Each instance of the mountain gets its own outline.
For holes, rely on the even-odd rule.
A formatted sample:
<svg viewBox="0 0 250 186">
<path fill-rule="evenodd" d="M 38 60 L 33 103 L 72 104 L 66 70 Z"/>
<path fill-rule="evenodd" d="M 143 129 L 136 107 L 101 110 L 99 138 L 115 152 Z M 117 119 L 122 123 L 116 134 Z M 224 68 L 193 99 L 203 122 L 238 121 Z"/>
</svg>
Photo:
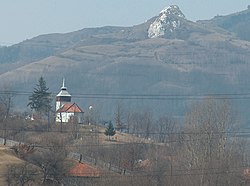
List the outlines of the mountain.
<svg viewBox="0 0 250 186">
<path fill-rule="evenodd" d="M 148 29 L 148 37 L 151 38 L 155 38 L 161 36 L 165 36 L 170 35 L 176 31 L 177 30 L 181 30 L 181 25 L 182 25 L 185 18 L 185 16 L 181 11 L 178 6 L 174 5 L 175 6 L 170 6 L 161 11 L 159 16 L 155 19 L 155 21 L 151 24 L 150 25 Z"/>
<path fill-rule="evenodd" d="M 247 99 L 235 99 L 234 95 L 239 96 L 250 91 L 249 82 L 250 42 L 233 30 L 233 26 L 223 28 L 216 19 L 194 22 L 187 20 L 177 5 L 173 5 L 164 9 L 156 16 L 141 24 L 129 27 L 111 27 L 89 28 L 65 34 L 52 34 L 39 36 L 10 47 L 0 48 L 0 78 L 2 86 L 7 85 L 16 91 L 31 92 L 40 76 L 44 76 L 51 91 L 56 93 L 60 90 L 62 78 L 66 77 L 66 84 L 75 101 L 83 108 L 93 105 L 107 118 L 113 118 L 115 108 L 119 101 L 130 110 L 142 110 L 146 108 L 151 110 L 158 115 L 166 115 L 183 116 L 187 109 L 203 95 L 221 95 L 221 97 L 228 95 L 239 112 L 243 114 L 245 124 L 248 117 L 242 112 L 250 107 Z M 27 95 L 17 95 L 15 104 L 26 106 L 28 100 Z M 230 18 L 243 15 L 250 18 L 245 12 L 220 17 L 220 24 Z M 237 19 L 234 25 L 241 24 L 241 19 Z"/>
<path fill-rule="evenodd" d="M 236 13 L 230 15 L 224 16 L 217 16 L 210 20 L 202 21 L 200 21 L 200 23 L 207 24 L 211 26 L 216 26 L 226 30 L 234 34 L 241 39 L 244 40 L 250 41 L 250 34 L 249 36 L 250 28 L 250 5 L 247 10 Z"/>
</svg>

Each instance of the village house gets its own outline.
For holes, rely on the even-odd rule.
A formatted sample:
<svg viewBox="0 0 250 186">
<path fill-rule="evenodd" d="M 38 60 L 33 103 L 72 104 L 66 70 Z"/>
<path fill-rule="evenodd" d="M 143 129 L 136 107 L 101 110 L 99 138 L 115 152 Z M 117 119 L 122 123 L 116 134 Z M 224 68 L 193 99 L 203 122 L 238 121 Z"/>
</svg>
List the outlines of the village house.
<svg viewBox="0 0 250 186">
<path fill-rule="evenodd" d="M 71 100 L 71 95 L 68 93 L 67 88 L 66 86 L 65 88 L 65 81 L 63 78 L 63 84 L 59 93 L 57 94 L 56 99 L 56 122 L 65 123 L 71 123 L 75 122 L 79 123 L 83 123 L 83 116 L 84 112 L 76 103 L 72 103 Z"/>
<path fill-rule="evenodd" d="M 73 167 L 69 170 L 68 175 L 68 176 L 75 177 L 83 177 L 96 178 L 100 177 L 100 171 L 96 168 L 86 163 L 82 162 L 78 163 Z"/>
</svg>

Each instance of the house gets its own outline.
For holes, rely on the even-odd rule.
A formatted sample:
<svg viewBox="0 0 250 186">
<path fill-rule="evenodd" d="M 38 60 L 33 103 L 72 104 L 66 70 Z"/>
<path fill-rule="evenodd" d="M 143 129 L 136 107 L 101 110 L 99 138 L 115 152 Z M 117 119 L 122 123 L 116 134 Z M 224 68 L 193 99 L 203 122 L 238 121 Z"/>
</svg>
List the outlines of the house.
<svg viewBox="0 0 250 186">
<path fill-rule="evenodd" d="M 73 167 L 69 170 L 68 175 L 68 176 L 79 177 L 92 177 L 96 178 L 100 177 L 100 171 L 96 168 L 92 166 L 91 166 L 86 163 L 80 162 L 82 163 L 78 163 Z"/>
<path fill-rule="evenodd" d="M 76 103 L 72 103 L 71 100 L 71 95 L 68 93 L 67 88 L 66 86 L 65 88 L 65 81 L 63 78 L 63 84 L 59 93 L 57 94 L 56 99 L 56 122 L 69 123 L 77 122 L 78 123 L 83 123 L 83 116 L 84 112 Z"/>
</svg>

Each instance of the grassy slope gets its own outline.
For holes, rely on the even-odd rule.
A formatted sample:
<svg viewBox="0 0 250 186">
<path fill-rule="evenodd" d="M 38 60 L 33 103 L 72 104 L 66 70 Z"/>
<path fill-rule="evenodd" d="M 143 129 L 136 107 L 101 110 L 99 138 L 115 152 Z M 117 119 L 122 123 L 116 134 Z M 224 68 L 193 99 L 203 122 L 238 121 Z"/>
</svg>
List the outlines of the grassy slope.
<svg viewBox="0 0 250 186">
<path fill-rule="evenodd" d="M 12 150 L 8 147 L 2 146 L 0 146 L 0 185 L 7 185 L 6 181 L 4 180 L 6 180 L 6 176 L 5 175 L 7 172 L 7 166 L 15 164 L 20 164 L 24 163 L 24 161 L 16 157 Z"/>
</svg>

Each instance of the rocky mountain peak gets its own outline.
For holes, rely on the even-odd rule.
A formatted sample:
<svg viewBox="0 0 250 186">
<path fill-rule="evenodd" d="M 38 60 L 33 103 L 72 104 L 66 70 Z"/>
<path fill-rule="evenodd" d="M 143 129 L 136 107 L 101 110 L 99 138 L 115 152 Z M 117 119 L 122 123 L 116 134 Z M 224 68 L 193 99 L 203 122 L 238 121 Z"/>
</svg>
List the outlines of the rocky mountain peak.
<svg viewBox="0 0 250 186">
<path fill-rule="evenodd" d="M 150 25 L 148 31 L 148 37 L 150 38 L 154 38 L 158 37 L 163 36 L 168 32 L 173 32 L 180 27 L 181 23 L 181 19 L 185 19 L 185 15 L 182 12 L 177 5 L 172 5 L 170 6 L 165 8 L 160 12 L 159 16 L 156 17 L 155 21 L 151 24 Z"/>
</svg>

